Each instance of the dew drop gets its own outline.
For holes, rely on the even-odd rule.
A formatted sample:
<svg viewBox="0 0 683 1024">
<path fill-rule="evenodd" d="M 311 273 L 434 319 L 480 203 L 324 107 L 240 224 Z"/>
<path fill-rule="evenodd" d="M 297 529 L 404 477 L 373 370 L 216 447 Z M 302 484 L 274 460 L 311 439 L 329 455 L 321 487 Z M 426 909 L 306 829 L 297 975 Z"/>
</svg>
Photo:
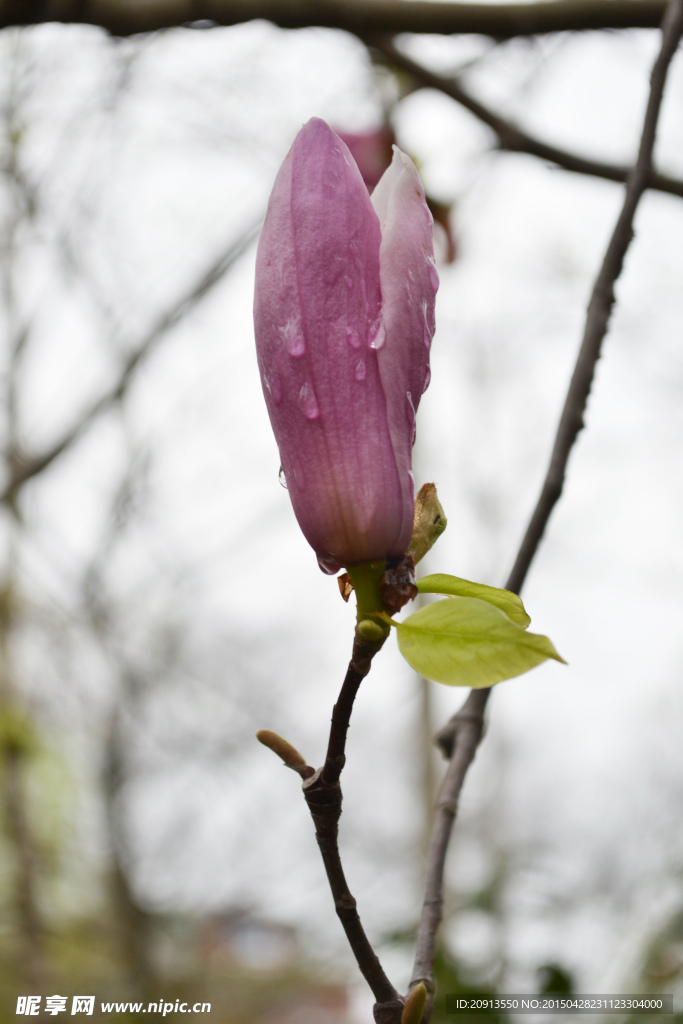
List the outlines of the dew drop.
<svg viewBox="0 0 683 1024">
<path fill-rule="evenodd" d="M 306 344 L 302 333 L 295 319 L 291 318 L 284 326 L 280 328 L 281 333 L 284 339 L 286 349 L 290 356 L 298 359 L 306 353 Z"/>
<path fill-rule="evenodd" d="M 366 365 L 363 359 L 359 359 L 356 365 L 354 372 L 354 378 L 358 383 L 364 380 L 366 376 Z"/>
<path fill-rule="evenodd" d="M 431 371 L 429 366 L 427 366 L 426 369 L 423 387 L 422 390 L 423 394 L 429 386 L 431 379 Z"/>
<path fill-rule="evenodd" d="M 347 327 L 346 332 L 349 345 L 356 351 L 361 345 L 361 339 L 357 332 L 353 328 Z"/>
<path fill-rule="evenodd" d="M 286 344 L 287 350 L 292 357 L 298 358 L 304 355 L 306 350 L 305 341 L 302 335 L 296 335 L 286 338 Z"/>
<path fill-rule="evenodd" d="M 315 393 L 311 384 L 305 381 L 299 392 L 299 405 L 303 414 L 307 419 L 312 421 L 319 418 L 320 412 Z"/>
<path fill-rule="evenodd" d="M 411 446 L 414 445 L 416 437 L 416 410 L 412 399 L 412 395 L 410 391 L 406 391 L 406 396 L 407 400 L 406 407 L 406 413 L 408 425 L 411 429 L 412 432 L 411 437 Z"/>
<path fill-rule="evenodd" d="M 282 403 L 282 390 L 279 376 L 275 375 L 267 383 L 268 388 L 275 404 L 278 405 Z"/>
<path fill-rule="evenodd" d="M 407 403 L 406 410 L 408 417 L 411 422 L 414 421 L 416 413 L 414 404 L 412 398 L 412 393 L 407 390 L 406 395 Z"/>
<path fill-rule="evenodd" d="M 368 337 L 369 339 L 369 346 L 374 349 L 379 350 L 384 346 L 386 339 L 386 330 L 383 323 L 381 322 L 375 329 L 371 329 Z"/>
<path fill-rule="evenodd" d="M 346 275 L 344 280 L 348 291 L 351 291 L 353 288 L 353 282 L 352 278 L 348 275 Z"/>
<path fill-rule="evenodd" d="M 422 306 L 422 311 L 424 323 L 423 328 L 423 340 L 425 347 L 429 350 L 431 346 L 434 331 L 433 328 L 433 323 L 430 324 L 429 310 L 427 301 L 423 299 Z"/>
<path fill-rule="evenodd" d="M 284 471 L 282 466 L 280 466 L 278 475 L 278 479 L 281 486 L 285 489 L 287 489 L 287 483 Z"/>
<path fill-rule="evenodd" d="M 439 286 L 439 278 L 438 273 L 434 264 L 432 260 L 428 258 L 428 274 L 431 286 L 436 294 Z"/>
<path fill-rule="evenodd" d="M 341 564 L 332 556 L 326 555 L 318 555 L 317 557 L 318 565 L 323 572 L 328 575 L 334 575 L 342 568 Z"/>
</svg>

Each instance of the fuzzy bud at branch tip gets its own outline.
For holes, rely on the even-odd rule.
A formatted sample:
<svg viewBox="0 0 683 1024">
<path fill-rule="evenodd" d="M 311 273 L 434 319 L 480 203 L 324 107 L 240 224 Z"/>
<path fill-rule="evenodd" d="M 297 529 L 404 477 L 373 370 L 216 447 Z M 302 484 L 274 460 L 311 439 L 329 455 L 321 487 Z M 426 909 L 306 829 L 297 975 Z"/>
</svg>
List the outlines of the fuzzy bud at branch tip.
<svg viewBox="0 0 683 1024">
<path fill-rule="evenodd" d="M 295 771 L 304 779 L 314 774 L 314 769 L 306 764 L 305 760 L 293 745 L 271 730 L 261 729 L 256 733 L 256 737 L 262 744 L 270 749 L 283 760 L 285 766 Z"/>
</svg>

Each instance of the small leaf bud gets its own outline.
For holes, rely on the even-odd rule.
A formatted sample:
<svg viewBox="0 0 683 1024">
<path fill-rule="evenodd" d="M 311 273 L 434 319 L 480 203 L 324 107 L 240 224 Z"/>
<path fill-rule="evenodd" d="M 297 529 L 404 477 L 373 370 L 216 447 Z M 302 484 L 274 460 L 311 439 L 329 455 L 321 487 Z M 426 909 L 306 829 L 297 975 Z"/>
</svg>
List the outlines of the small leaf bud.
<svg viewBox="0 0 683 1024">
<path fill-rule="evenodd" d="M 401 1024 L 421 1024 L 427 997 L 427 990 L 424 982 L 419 982 L 411 991 L 407 996 L 401 1018 Z"/>
<path fill-rule="evenodd" d="M 357 625 L 356 629 L 359 635 L 365 640 L 372 642 L 380 642 L 385 636 L 387 631 L 377 622 L 370 619 L 362 619 Z"/>
</svg>

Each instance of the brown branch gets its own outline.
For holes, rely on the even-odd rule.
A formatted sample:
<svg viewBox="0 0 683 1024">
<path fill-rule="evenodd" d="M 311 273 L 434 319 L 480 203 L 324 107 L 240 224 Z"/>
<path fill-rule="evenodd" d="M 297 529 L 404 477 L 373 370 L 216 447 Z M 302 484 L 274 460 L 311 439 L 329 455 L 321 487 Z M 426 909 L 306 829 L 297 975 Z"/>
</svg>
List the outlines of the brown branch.
<svg viewBox="0 0 683 1024">
<path fill-rule="evenodd" d="M 469 697 L 478 696 L 480 708 L 474 711 L 465 704 L 459 713 L 449 723 L 458 740 L 457 744 L 452 744 L 452 753 L 438 796 L 426 866 L 425 895 L 417 939 L 413 974 L 410 985 L 411 991 L 420 981 L 424 983 L 428 991 L 428 1008 L 432 1004 L 434 992 L 433 969 L 437 931 L 443 915 L 443 880 L 446 856 L 457 809 L 460 792 L 468 769 L 474 758 L 483 730 L 483 711 L 489 691 L 473 690 Z"/>
<path fill-rule="evenodd" d="M 588 308 L 583 338 L 557 430 L 550 463 L 540 496 L 506 585 L 507 589 L 519 593 L 538 548 L 553 509 L 562 492 L 570 453 L 584 424 L 584 414 L 603 340 L 606 334 L 614 301 L 614 286 L 621 273 L 625 256 L 633 236 L 633 222 L 636 210 L 650 178 L 653 148 L 668 69 L 683 34 L 683 0 L 671 0 L 662 23 L 662 44 L 651 75 L 651 85 L 637 161 L 628 178 L 623 205 L 594 285 Z M 418 933 L 416 958 L 411 988 L 422 980 L 433 993 L 433 962 L 437 931 L 442 913 L 444 863 L 462 786 L 468 769 L 474 758 L 483 729 L 483 717 L 490 690 L 472 690 L 463 706 L 437 737 L 437 742 L 450 760 L 441 792 L 430 847 L 425 897 Z M 427 1024 L 431 1014 L 431 999 L 422 1022 Z"/>
<path fill-rule="evenodd" d="M 427 990 L 416 991 L 408 1002 L 401 997 L 387 977 L 367 937 L 343 871 L 338 843 L 338 828 L 342 806 L 342 793 L 339 780 L 345 764 L 346 741 L 355 699 L 362 681 L 370 671 L 372 660 L 384 644 L 390 632 L 387 614 L 398 612 L 415 594 L 415 566 L 439 538 L 448 524 L 433 484 L 424 484 L 416 497 L 411 543 L 406 556 L 364 567 L 371 572 L 361 571 L 361 566 L 350 567 L 344 584 L 340 588 L 345 601 L 353 589 L 357 591 L 358 613 L 351 660 L 332 714 L 325 764 L 316 771 L 305 763 L 304 758 L 289 742 L 270 730 L 259 730 L 256 737 L 303 777 L 303 792 L 313 820 L 317 839 L 337 913 L 357 962 L 376 999 L 373 1011 L 375 1024 L 414 1024 Z"/>
<path fill-rule="evenodd" d="M 507 152 L 528 154 L 550 162 L 568 171 L 622 183 L 626 182 L 631 170 L 631 166 L 614 164 L 585 157 L 549 144 L 519 128 L 498 114 L 472 95 L 458 80 L 438 75 L 401 53 L 391 40 L 384 38 L 369 38 L 365 41 L 385 56 L 391 64 L 409 73 L 425 86 L 440 91 L 468 110 L 479 120 L 493 130 L 497 138 L 500 149 Z M 647 187 L 683 198 L 683 181 L 660 174 L 650 168 L 648 172 Z"/>
<path fill-rule="evenodd" d="M 260 222 L 247 231 L 223 253 L 201 276 L 194 286 L 160 317 L 126 359 L 114 384 L 86 409 L 62 437 L 43 453 L 33 454 L 16 451 L 10 452 L 11 478 L 0 496 L 0 503 L 13 503 L 25 483 L 41 473 L 81 438 L 96 420 L 124 397 L 138 367 L 170 329 L 182 320 L 221 279 L 252 242 L 260 226 Z"/>
<path fill-rule="evenodd" d="M 560 420 L 548 470 L 539 499 L 506 586 L 516 592 L 520 590 L 554 507 L 562 492 L 570 452 L 584 423 L 584 415 L 597 363 L 615 299 L 614 286 L 620 275 L 627 250 L 634 236 L 633 223 L 636 210 L 650 179 L 654 143 L 667 73 L 683 31 L 683 0 L 671 0 L 662 27 L 662 45 L 651 75 L 651 86 L 637 161 L 628 179 L 623 205 L 594 285 L 588 308 L 583 338 Z"/>
<path fill-rule="evenodd" d="M 338 844 L 338 827 L 342 806 L 342 794 L 339 779 L 344 766 L 346 739 L 355 698 L 361 683 L 370 670 L 372 659 L 384 643 L 384 639 L 376 642 L 369 642 L 356 635 L 351 660 L 337 701 L 334 705 L 325 764 L 303 783 L 303 792 L 315 826 L 317 839 L 337 913 L 359 967 L 376 999 L 374 1013 L 376 1024 L 395 1024 L 400 1020 L 403 1002 L 386 975 L 367 937 L 343 871 Z"/>
<path fill-rule="evenodd" d="M 293 29 L 315 26 L 344 29 L 356 34 L 371 32 L 399 33 L 403 32 L 444 34 L 473 33 L 503 39 L 554 32 L 657 27 L 665 8 L 665 0 L 547 0 L 535 3 L 479 3 L 435 2 L 431 0 L 327 0 L 0 0 L 0 28 L 49 22 L 74 23 L 97 25 L 115 36 L 125 36 L 181 26 L 233 25 L 256 19 L 268 20 L 282 28 Z"/>
</svg>

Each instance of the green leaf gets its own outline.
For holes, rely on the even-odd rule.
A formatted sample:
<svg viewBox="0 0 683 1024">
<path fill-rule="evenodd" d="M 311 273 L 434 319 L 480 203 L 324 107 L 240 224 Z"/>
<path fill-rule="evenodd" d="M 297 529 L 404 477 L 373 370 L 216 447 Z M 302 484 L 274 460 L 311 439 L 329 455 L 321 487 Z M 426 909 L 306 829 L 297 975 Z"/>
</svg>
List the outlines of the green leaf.
<svg viewBox="0 0 683 1024">
<path fill-rule="evenodd" d="M 471 597 L 455 597 L 450 600 L 433 603 L 419 610 L 396 626 L 399 648 L 404 657 L 415 670 L 427 678 L 449 685 L 483 688 L 521 674 L 550 658 L 564 662 L 547 637 L 527 632 L 508 617 L 501 609 L 486 601 Z"/>
<path fill-rule="evenodd" d="M 416 582 L 419 593 L 433 593 L 448 596 L 471 597 L 481 599 L 501 609 L 514 622 L 526 629 L 531 621 L 519 596 L 509 591 L 480 584 L 446 574 L 435 574 L 424 577 Z"/>
</svg>

